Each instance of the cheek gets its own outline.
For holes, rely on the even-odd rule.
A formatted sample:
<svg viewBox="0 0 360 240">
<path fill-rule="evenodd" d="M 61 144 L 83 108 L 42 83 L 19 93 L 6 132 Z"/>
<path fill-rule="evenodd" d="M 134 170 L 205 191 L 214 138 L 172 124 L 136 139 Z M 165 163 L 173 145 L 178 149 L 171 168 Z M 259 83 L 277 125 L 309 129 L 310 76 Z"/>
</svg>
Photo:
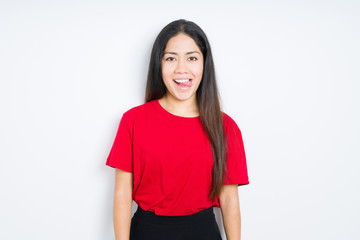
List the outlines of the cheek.
<svg viewBox="0 0 360 240">
<path fill-rule="evenodd" d="M 193 71 L 194 74 L 198 77 L 202 77 L 203 69 L 203 67 L 201 63 L 200 65 L 194 66 Z"/>
<path fill-rule="evenodd" d="M 167 64 L 163 64 L 162 67 L 162 76 L 165 78 L 170 75 L 171 75 L 172 69 L 171 65 Z"/>
</svg>

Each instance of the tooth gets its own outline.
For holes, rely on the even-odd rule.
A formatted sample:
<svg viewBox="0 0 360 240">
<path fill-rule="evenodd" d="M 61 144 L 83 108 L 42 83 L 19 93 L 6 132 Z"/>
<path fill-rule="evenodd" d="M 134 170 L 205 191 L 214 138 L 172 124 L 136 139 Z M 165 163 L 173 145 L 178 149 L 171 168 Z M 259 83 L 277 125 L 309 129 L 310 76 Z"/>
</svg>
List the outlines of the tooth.
<svg viewBox="0 0 360 240">
<path fill-rule="evenodd" d="M 189 79 L 186 79 L 182 80 L 174 80 L 177 82 L 182 82 L 180 83 L 186 82 L 191 80 Z"/>
</svg>

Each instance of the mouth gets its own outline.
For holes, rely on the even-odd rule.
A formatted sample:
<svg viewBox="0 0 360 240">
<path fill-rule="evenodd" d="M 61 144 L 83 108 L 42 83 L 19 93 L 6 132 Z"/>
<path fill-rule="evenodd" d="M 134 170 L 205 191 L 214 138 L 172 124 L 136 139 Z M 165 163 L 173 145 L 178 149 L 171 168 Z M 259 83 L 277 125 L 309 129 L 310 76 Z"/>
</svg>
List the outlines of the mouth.
<svg viewBox="0 0 360 240">
<path fill-rule="evenodd" d="M 182 87 L 191 87 L 192 85 L 192 79 L 174 79 L 173 81 L 178 85 Z"/>
</svg>

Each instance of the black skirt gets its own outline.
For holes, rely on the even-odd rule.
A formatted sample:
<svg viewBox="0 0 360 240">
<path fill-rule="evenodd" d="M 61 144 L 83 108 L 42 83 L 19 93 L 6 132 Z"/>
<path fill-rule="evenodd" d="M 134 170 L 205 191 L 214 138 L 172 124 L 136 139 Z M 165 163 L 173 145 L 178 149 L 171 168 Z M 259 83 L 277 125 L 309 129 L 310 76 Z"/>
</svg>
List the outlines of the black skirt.
<svg viewBox="0 0 360 240">
<path fill-rule="evenodd" d="M 213 206 L 194 214 L 183 216 L 163 216 L 155 215 L 155 213 L 149 211 L 145 211 L 138 206 L 138 207 L 131 220 L 130 240 L 222 240 L 222 239 L 213 210 Z"/>
</svg>

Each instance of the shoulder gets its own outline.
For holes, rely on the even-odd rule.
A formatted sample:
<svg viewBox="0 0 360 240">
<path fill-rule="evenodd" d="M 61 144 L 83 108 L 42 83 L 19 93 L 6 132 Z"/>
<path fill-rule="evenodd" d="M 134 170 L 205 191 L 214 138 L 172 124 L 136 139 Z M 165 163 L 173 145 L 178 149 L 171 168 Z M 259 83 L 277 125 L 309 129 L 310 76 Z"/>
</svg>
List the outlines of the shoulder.
<svg viewBox="0 0 360 240">
<path fill-rule="evenodd" d="M 225 128 L 230 126 L 234 126 L 238 127 L 236 121 L 226 113 L 224 112 L 222 112 L 223 116 L 223 124 Z"/>
<path fill-rule="evenodd" d="M 224 112 L 222 112 L 223 116 L 223 122 L 224 132 L 228 135 L 230 133 L 236 134 L 240 134 L 241 136 L 241 131 L 238 125 L 234 119 L 230 116 Z"/>
<path fill-rule="evenodd" d="M 142 118 L 149 114 L 153 111 L 154 100 L 149 102 L 148 102 L 132 107 L 123 113 L 122 119 L 129 123 L 135 121 L 138 117 Z"/>
</svg>

